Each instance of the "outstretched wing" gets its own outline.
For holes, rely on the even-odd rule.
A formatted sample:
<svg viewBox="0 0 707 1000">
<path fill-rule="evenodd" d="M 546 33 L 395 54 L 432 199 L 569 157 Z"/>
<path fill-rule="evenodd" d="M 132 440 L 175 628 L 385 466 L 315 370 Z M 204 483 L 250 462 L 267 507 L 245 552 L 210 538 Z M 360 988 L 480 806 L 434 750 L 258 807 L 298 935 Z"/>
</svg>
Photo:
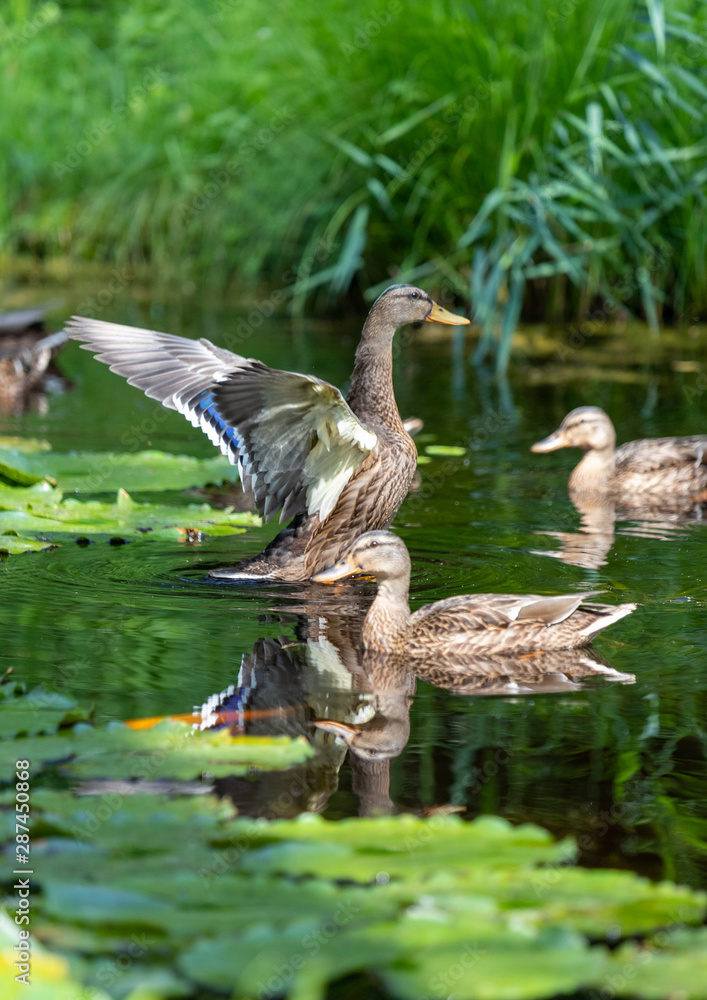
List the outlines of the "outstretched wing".
<svg viewBox="0 0 707 1000">
<path fill-rule="evenodd" d="M 281 508 L 281 521 L 300 513 L 318 513 L 322 520 L 330 513 L 347 481 L 376 444 L 377 437 L 358 420 L 335 387 L 313 377 L 276 370 L 216 346 L 204 338 L 197 340 L 75 316 L 66 327 L 73 338 L 84 342 L 82 346 L 153 399 L 183 414 L 195 427 L 200 427 L 231 463 L 238 465 L 244 489 L 252 489 L 259 512 L 268 520 Z"/>
<path fill-rule="evenodd" d="M 72 317 L 67 326 L 70 337 L 84 342 L 82 347 L 95 353 L 96 359 L 108 365 L 112 371 L 125 377 L 129 384 L 142 389 L 148 397 L 158 400 L 164 406 L 182 413 L 195 426 L 201 428 L 232 464 L 237 464 L 239 456 L 233 428 L 229 428 L 213 404 L 213 390 L 217 382 L 225 378 L 236 368 L 250 363 L 248 359 L 216 346 L 206 339 L 194 340 L 160 332 L 80 317 Z"/>
<path fill-rule="evenodd" d="M 300 512 L 318 512 L 321 520 L 330 513 L 347 482 L 378 442 L 376 435 L 361 423 L 348 406 L 338 389 L 315 377 L 271 369 L 257 361 L 235 371 L 215 389 L 214 396 L 219 411 L 229 424 L 237 428 L 240 440 L 241 472 L 244 488 L 253 490 L 258 505 L 267 519 L 282 508 L 281 521 Z"/>
</svg>

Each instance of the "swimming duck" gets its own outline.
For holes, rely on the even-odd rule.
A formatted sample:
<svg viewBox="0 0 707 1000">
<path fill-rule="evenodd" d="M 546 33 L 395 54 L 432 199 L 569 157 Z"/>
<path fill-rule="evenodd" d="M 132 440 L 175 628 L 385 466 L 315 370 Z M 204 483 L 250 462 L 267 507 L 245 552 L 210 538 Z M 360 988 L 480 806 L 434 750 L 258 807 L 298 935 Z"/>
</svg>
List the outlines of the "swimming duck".
<svg viewBox="0 0 707 1000">
<path fill-rule="evenodd" d="M 616 447 L 616 433 L 611 420 L 603 410 L 594 406 L 582 406 L 568 413 L 557 430 L 531 447 L 531 452 L 542 453 L 566 447 L 579 447 L 586 453 L 569 477 L 569 496 L 593 492 L 629 497 L 637 501 L 640 496 L 657 495 L 689 497 L 695 500 L 707 500 L 707 435 L 636 440 Z"/>
<path fill-rule="evenodd" d="M 601 630 L 635 610 L 636 604 L 607 605 L 582 603 L 599 592 L 595 591 L 553 596 L 498 594 L 459 595 L 424 606 L 411 615 L 408 601 L 411 565 L 407 548 L 400 538 L 387 531 L 371 531 L 357 539 L 337 564 L 313 577 L 314 582 L 329 583 L 357 573 L 372 574 L 378 583 L 378 592 L 364 622 L 362 636 L 364 654 L 372 651 L 401 654 L 414 671 L 416 661 L 428 661 L 433 654 L 438 662 L 457 663 L 478 652 L 493 654 L 574 648 L 588 644 Z"/>
<path fill-rule="evenodd" d="M 257 508 L 267 521 L 280 510 L 280 521 L 295 518 L 261 554 L 232 568 L 212 571 L 213 576 L 237 579 L 304 580 L 337 562 L 359 533 L 388 526 L 407 493 L 416 468 L 416 449 L 400 418 L 394 396 L 392 378 L 392 340 L 398 327 L 423 321 L 457 325 L 470 323 L 437 305 L 426 292 L 409 284 L 390 286 L 373 304 L 362 331 L 347 400 L 336 387 L 313 376 L 277 370 L 214 345 L 204 338 L 197 340 L 75 316 L 68 325 L 70 335 L 148 396 L 179 412 L 204 431 L 238 469 L 244 490 L 252 490 Z"/>
<path fill-rule="evenodd" d="M 51 302 L 41 308 L 18 311 L 0 315 L 0 412 L 20 412 L 27 407 L 33 393 L 37 399 L 51 373 L 50 365 L 61 347 L 68 340 L 64 331 L 48 334 L 45 325 L 45 314 L 48 309 L 55 307 L 56 303 Z"/>
</svg>

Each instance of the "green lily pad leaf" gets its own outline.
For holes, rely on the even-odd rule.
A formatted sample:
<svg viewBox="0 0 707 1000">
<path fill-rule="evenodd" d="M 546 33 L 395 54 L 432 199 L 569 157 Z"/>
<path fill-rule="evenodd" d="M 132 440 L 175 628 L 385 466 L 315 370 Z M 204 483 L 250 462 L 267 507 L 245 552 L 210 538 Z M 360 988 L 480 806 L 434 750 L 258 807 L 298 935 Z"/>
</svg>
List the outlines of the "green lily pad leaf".
<svg viewBox="0 0 707 1000">
<path fill-rule="evenodd" d="M 86 866 L 86 878 L 93 879 L 93 866 L 108 866 L 113 851 L 113 863 L 122 867 L 132 857 L 141 874 L 145 875 L 144 854 L 154 854 L 175 868 L 183 863 L 182 851 L 194 851 L 195 845 L 186 841 L 201 841 L 205 851 L 208 838 L 234 816 L 233 806 L 209 796 L 185 796 L 174 800 L 164 795 L 152 795 L 148 798 L 132 793 L 134 789 L 118 791 L 109 782 L 105 787 L 96 784 L 95 794 L 76 798 L 72 794 L 41 788 L 33 791 L 32 808 L 36 814 L 33 825 L 37 837 L 47 837 L 47 871 L 51 870 L 51 857 L 62 857 L 61 864 L 74 864 L 77 860 Z M 67 881 L 60 866 L 54 871 L 61 881 Z"/>
<path fill-rule="evenodd" d="M 100 729 L 82 724 L 58 731 L 59 727 L 85 720 L 87 716 L 70 698 L 38 688 L 25 695 L 16 685 L 4 684 L 0 689 L 0 773 L 11 773 L 18 756 L 31 760 L 33 771 L 46 764 L 63 762 L 71 773 L 100 778 L 193 779 L 207 772 L 212 777 L 258 770 L 286 769 L 311 757 L 314 752 L 306 740 L 286 737 L 232 737 L 228 730 L 201 731 L 186 722 L 167 719 L 149 729 L 135 729 L 121 723 L 114 723 Z M 13 742 L 9 737 L 26 734 Z"/>
<path fill-rule="evenodd" d="M 512 879 L 503 871 L 473 869 L 458 878 L 455 884 L 447 886 L 439 876 L 434 884 L 448 911 L 465 910 L 465 893 L 488 893 L 503 906 L 519 911 L 530 910 L 539 915 L 544 923 L 570 928 L 594 939 L 604 938 L 607 927 L 612 929 L 611 939 L 648 932 L 655 926 L 668 926 L 675 923 L 677 912 L 681 921 L 700 923 L 707 899 L 705 895 L 671 883 L 655 884 L 630 872 L 597 869 L 587 870 L 568 865 L 555 865 L 515 872 Z"/>
<path fill-rule="evenodd" d="M 73 452 L 65 454 L 45 451 L 27 451 L 14 448 L 3 448 L 0 443 L 0 463 L 6 463 L 20 473 L 39 479 L 53 477 L 65 492 L 113 492 L 121 487 L 130 491 L 146 490 L 183 489 L 208 483 L 237 479 L 237 473 L 224 457 L 218 456 L 205 460 L 153 450 L 129 453 Z"/>
<path fill-rule="evenodd" d="M 150 779 L 194 779 L 205 773 L 211 778 L 262 770 L 283 769 L 306 759 L 314 753 L 304 739 L 291 740 L 287 737 L 248 737 L 232 738 L 227 730 L 201 732 L 184 723 L 166 720 L 148 731 L 136 731 L 118 724 L 99 732 L 89 727 L 47 737 L 30 737 L 11 745 L 0 745 L 0 766 L 9 767 L 19 753 L 36 764 L 62 764 L 65 770 L 76 776 L 101 778 Z"/>
<path fill-rule="evenodd" d="M 282 995 L 290 996 L 317 997 L 324 995 L 326 983 L 350 973 L 386 965 L 403 956 L 392 935 L 341 933 L 340 928 L 350 922 L 345 907 L 320 914 L 320 922 L 299 921 L 277 933 L 271 928 L 256 927 L 246 934 L 201 941 L 181 956 L 178 966 L 196 982 L 217 989 L 236 989 L 239 995 L 267 997 Z"/>
<path fill-rule="evenodd" d="M 0 460 L 0 482 L 4 481 L 6 484 L 17 486 L 30 486 L 42 481 L 48 477 L 43 476 L 39 476 L 16 469 Z"/>
<path fill-rule="evenodd" d="M 0 739 L 6 740 L 21 734 L 31 736 L 40 733 L 56 733 L 60 726 L 88 718 L 88 714 L 84 709 L 79 709 L 76 702 L 60 694 L 38 687 L 26 695 L 10 694 L 9 685 L 0 686 Z"/>
<path fill-rule="evenodd" d="M 26 488 L 0 486 L 0 524 L 0 539 L 13 532 L 21 540 L 38 541 L 30 535 L 41 532 L 43 545 L 65 535 L 88 535 L 103 534 L 140 539 L 150 535 L 194 542 L 214 530 L 220 535 L 241 533 L 245 526 L 260 525 L 260 519 L 251 513 L 214 510 L 206 503 L 181 506 L 135 502 L 126 491 L 119 489 L 115 503 L 99 501 L 82 501 L 72 498 L 62 499 L 61 493 L 44 484 Z M 7 550 L 20 547 L 17 542 L 8 543 Z"/>
<path fill-rule="evenodd" d="M 580 936 L 554 928 L 533 936 L 522 933 L 499 935 L 492 941 L 479 943 L 474 937 L 445 944 L 444 936 L 433 923 L 421 921 L 413 940 L 408 941 L 408 952 L 414 955 L 411 961 L 382 970 L 383 980 L 394 995 L 407 997 L 456 998 L 460 1000 L 521 1000 L 570 994 L 599 982 L 606 973 L 608 962 L 606 950 L 598 948 L 588 949 Z M 419 948 L 413 951 L 415 941 Z"/>
<path fill-rule="evenodd" d="M 253 849 L 244 860 L 244 867 L 263 872 L 287 871 L 294 874 L 316 874 L 321 877 L 374 881 L 381 870 L 391 877 L 404 877 L 409 871 L 412 857 L 417 875 L 430 874 L 441 869 L 463 871 L 481 865 L 485 869 L 528 864 L 568 862 L 573 857 L 574 847 L 571 841 L 555 842 L 550 835 L 536 827 L 526 825 L 513 827 L 505 821 L 494 817 L 482 817 L 471 825 L 454 816 L 437 818 L 432 828 L 426 821 L 413 816 L 379 819 L 365 829 L 355 821 L 345 820 L 337 823 L 337 837 L 333 841 L 325 825 L 321 826 L 306 814 L 296 820 L 282 822 L 268 828 L 267 845 L 257 849 L 264 832 L 257 828 L 250 833 Z"/>
<path fill-rule="evenodd" d="M 74 1000 L 85 993 L 81 983 L 73 977 L 69 961 L 64 957 L 51 953 L 41 946 L 35 939 L 31 939 L 31 971 L 29 979 L 29 987 L 15 978 L 20 972 L 14 964 L 18 959 L 14 946 L 18 944 L 18 928 L 6 914 L 0 914 L 0 974 L 3 984 L 3 999 L 8 1000 L 21 1000 L 27 996 L 33 1000 Z M 101 987 L 91 991 L 92 1000 L 112 1000 Z"/>
<path fill-rule="evenodd" d="M 119 777 L 191 779 L 205 773 L 211 778 L 252 772 L 256 770 L 283 770 L 312 756 L 313 750 L 303 738 L 293 739 L 286 737 L 232 737 L 227 730 L 201 732 L 184 723 L 166 720 L 147 732 L 136 732 L 125 727 L 112 729 L 110 740 L 100 739 L 101 746 L 88 757 L 84 748 L 78 746 L 75 759 L 66 767 L 70 773 L 84 777 Z"/>
<path fill-rule="evenodd" d="M 10 555 L 20 554 L 26 552 L 35 552 L 49 549 L 56 547 L 56 543 L 50 542 L 42 542 L 29 539 L 22 539 L 12 533 L 0 534 L 0 553 L 4 553 Z"/>
<path fill-rule="evenodd" d="M 149 928 L 162 926 L 159 919 L 160 913 L 165 914 L 168 905 L 137 892 L 96 885 L 80 885 L 50 881 L 46 886 L 43 910 L 49 917 L 67 918 L 80 924 L 98 923 L 104 926 L 120 926 L 129 925 Z"/>
<path fill-rule="evenodd" d="M 426 446 L 425 447 L 425 451 L 428 455 L 435 456 L 460 457 L 464 456 L 466 453 L 466 449 L 462 447 L 431 444 Z"/>
<path fill-rule="evenodd" d="M 707 928 L 686 929 L 659 935 L 660 946 L 628 944 L 618 949 L 612 957 L 614 967 L 610 981 L 617 994 L 623 996 L 638 996 L 646 1000 L 662 1000 L 666 997 L 679 997 L 683 1000 L 707 1000 Z"/>
<path fill-rule="evenodd" d="M 87 969 L 87 982 L 89 989 L 83 993 L 93 998 L 93 989 L 96 983 L 113 982 L 116 978 L 116 966 L 120 974 L 120 996 L 126 1000 L 172 1000 L 181 997 L 193 997 L 193 988 L 190 984 L 170 971 L 158 965 L 150 966 L 143 962 L 138 965 L 133 962 L 125 969 L 126 960 L 121 953 L 119 962 L 114 954 L 89 965 Z M 133 933 L 123 950 L 129 959 L 139 954 L 146 938 L 144 934 Z"/>
<path fill-rule="evenodd" d="M 22 511 L 31 509 L 34 504 L 46 505 L 59 504 L 62 498 L 61 491 L 44 479 L 27 487 L 12 485 L 0 482 L 0 511 Z"/>
</svg>

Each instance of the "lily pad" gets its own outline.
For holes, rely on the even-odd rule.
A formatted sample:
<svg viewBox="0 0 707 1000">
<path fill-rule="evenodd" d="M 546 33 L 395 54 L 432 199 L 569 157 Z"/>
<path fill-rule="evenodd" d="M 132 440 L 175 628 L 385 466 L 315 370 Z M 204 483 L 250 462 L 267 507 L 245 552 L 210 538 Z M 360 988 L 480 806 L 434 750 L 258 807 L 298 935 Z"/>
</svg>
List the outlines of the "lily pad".
<svg viewBox="0 0 707 1000">
<path fill-rule="evenodd" d="M 26 548 L 46 547 L 53 542 L 59 543 L 65 535 L 81 536 L 98 534 L 143 539 L 148 535 L 194 542 L 199 540 L 201 535 L 216 534 L 222 535 L 240 533 L 245 527 L 260 524 L 260 519 L 251 513 L 215 510 L 205 503 L 180 506 L 154 503 L 138 503 L 124 490 L 119 490 L 115 502 L 63 498 L 61 491 L 44 482 L 27 487 L 16 487 L 0 484 L 0 549 L 11 553 L 24 550 L 22 543 L 27 542 Z"/>
<path fill-rule="evenodd" d="M 247 774 L 253 770 L 284 769 L 307 758 L 312 752 L 307 742 L 283 737 L 231 737 L 227 730 L 201 732 L 182 722 L 166 720 L 148 731 L 136 731 L 117 723 L 101 731 L 86 727 L 52 736 L 26 738 L 13 745 L 0 744 L 0 766 L 9 767 L 19 753 L 36 764 L 59 763 L 67 773 L 80 777 L 142 779 L 194 779 L 207 772 L 209 778 L 237 774 Z"/>
<path fill-rule="evenodd" d="M 39 688 L 26 695 L 6 683 L 0 690 L 0 773 L 11 773 L 18 755 L 31 761 L 33 771 L 49 763 L 61 764 L 71 774 L 98 778 L 193 779 L 207 773 L 208 778 L 257 770 L 285 769 L 312 756 L 313 751 L 305 740 L 285 737 L 232 737 L 227 729 L 203 732 L 184 722 L 166 719 L 148 730 L 136 730 L 121 723 L 113 723 L 100 729 L 89 725 L 68 725 L 86 719 L 86 713 L 81 711 L 72 699 Z M 29 733 L 14 741 L 6 737 Z"/>
<path fill-rule="evenodd" d="M 461 457 L 467 453 L 465 447 L 430 444 L 425 447 L 425 451 L 429 456 Z"/>
<path fill-rule="evenodd" d="M 253 850 L 244 861 L 244 868 L 261 872 L 278 872 L 371 882 L 381 870 L 391 877 L 405 877 L 413 866 L 416 875 L 428 875 L 442 869 L 466 872 L 481 864 L 487 870 L 511 865 L 515 871 L 523 864 L 555 864 L 572 860 L 574 856 L 574 843 L 568 840 L 557 842 L 545 831 L 535 826 L 526 825 L 515 828 L 495 817 L 482 817 L 471 825 L 454 816 L 438 818 L 431 823 L 410 815 L 382 819 L 367 829 L 356 820 L 342 820 L 337 825 L 337 836 L 333 840 L 327 827 L 300 819 L 282 822 L 264 831 L 255 828 L 249 834 Z M 260 840 L 266 840 L 266 845 L 257 850 Z"/>
<path fill-rule="evenodd" d="M 666 997 L 687 997 L 691 1000 L 707 1000 L 707 928 L 685 929 L 659 935 L 660 945 L 649 942 L 643 945 L 629 944 L 620 947 L 615 956 L 613 978 L 622 994 L 632 993 L 646 1000 L 662 1000 Z"/>
<path fill-rule="evenodd" d="M 12 467 L 4 462 L 0 461 L 0 483 L 4 482 L 10 485 L 19 486 L 31 486 L 47 478 L 48 477 L 35 475 Z"/>
<path fill-rule="evenodd" d="M 0 511 L 24 511 L 30 509 L 36 504 L 42 505 L 51 504 L 58 505 L 62 499 L 62 492 L 46 480 L 41 480 L 28 486 L 20 486 L 0 482 Z"/>
<path fill-rule="evenodd" d="M 584 991 L 655 1000 L 678 994 L 687 1000 L 707 1000 L 706 929 L 690 927 L 705 921 L 706 895 L 669 883 L 654 884 L 627 871 L 587 870 L 574 867 L 575 845 L 531 824 L 516 826 L 493 816 L 466 822 L 455 816 L 401 816 L 328 822 L 313 814 L 276 822 L 238 817 L 228 800 L 205 795 L 141 795 L 139 779 L 236 773 L 306 761 L 313 752 L 303 740 L 232 739 L 226 730 L 205 734 L 173 720 L 139 732 L 119 723 L 98 727 L 71 720 L 81 712 L 72 700 L 37 690 L 26 696 L 16 684 L 0 685 L 0 719 L 7 717 L 4 733 L 31 731 L 21 713 L 34 710 L 33 734 L 0 742 L 1 774 L 11 774 L 16 757 L 32 759 L 31 831 L 33 956 L 41 957 L 32 970 L 39 986 L 58 984 L 39 996 L 66 998 L 110 981 L 121 996 L 198 997 L 207 989 L 233 996 L 319 998 L 342 976 L 373 975 L 392 997 L 476 1000 L 537 1000 Z M 6 853 L 14 843 L 14 787 L 0 794 L 0 829 Z M 47 788 L 40 770 L 52 761 L 83 793 Z M 114 980 L 116 955 L 129 956 L 126 979 Z M 46 972 L 52 956 L 39 941 L 65 954 Z M 62 989 L 75 976 L 72 995 Z M 602 941 L 620 945 L 612 953 Z"/>
<path fill-rule="evenodd" d="M 237 472 L 222 455 L 203 460 L 183 455 L 175 455 L 156 450 L 123 453 L 103 452 L 76 452 L 64 453 L 35 449 L 31 450 L 15 447 L 3 447 L 0 441 L 0 462 L 12 467 L 14 473 L 38 479 L 53 478 L 65 492 L 113 492 L 121 487 L 131 491 L 145 490 L 183 489 L 211 482 L 220 483 L 224 480 L 237 480 Z"/>
<path fill-rule="evenodd" d="M 14 555 L 26 552 L 39 551 L 45 550 L 54 547 L 54 543 L 47 541 L 40 541 L 21 538 L 11 531 L 0 535 L 0 554 Z"/>
<path fill-rule="evenodd" d="M 28 694 L 18 696 L 10 684 L 0 686 L 0 739 L 6 740 L 19 734 L 31 736 L 41 733 L 56 733 L 60 726 L 88 718 L 88 713 L 79 707 L 75 701 L 60 694 L 38 687 Z"/>
</svg>

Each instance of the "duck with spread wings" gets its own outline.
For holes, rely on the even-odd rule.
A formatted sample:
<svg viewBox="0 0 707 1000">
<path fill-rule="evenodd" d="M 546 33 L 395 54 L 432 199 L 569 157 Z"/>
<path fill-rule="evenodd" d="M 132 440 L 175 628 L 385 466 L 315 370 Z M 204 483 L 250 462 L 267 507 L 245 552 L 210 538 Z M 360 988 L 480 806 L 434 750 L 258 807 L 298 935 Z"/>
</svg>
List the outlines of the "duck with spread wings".
<svg viewBox="0 0 707 1000">
<path fill-rule="evenodd" d="M 305 580 L 338 561 L 358 534 L 388 526 L 407 493 L 416 468 L 416 449 L 400 418 L 394 397 L 392 377 L 392 340 L 398 327 L 425 321 L 461 326 L 469 321 L 442 308 L 423 290 L 406 284 L 390 286 L 372 306 L 362 331 L 346 401 L 338 389 L 314 376 L 278 370 L 222 348 L 203 338 L 197 340 L 75 316 L 67 326 L 71 336 L 148 396 L 183 414 L 196 427 L 200 427 L 238 469 L 244 490 L 252 490 L 257 508 L 267 521 L 280 511 L 280 521 L 294 519 L 261 554 L 228 569 L 214 570 L 211 575 L 233 579 Z"/>
</svg>

